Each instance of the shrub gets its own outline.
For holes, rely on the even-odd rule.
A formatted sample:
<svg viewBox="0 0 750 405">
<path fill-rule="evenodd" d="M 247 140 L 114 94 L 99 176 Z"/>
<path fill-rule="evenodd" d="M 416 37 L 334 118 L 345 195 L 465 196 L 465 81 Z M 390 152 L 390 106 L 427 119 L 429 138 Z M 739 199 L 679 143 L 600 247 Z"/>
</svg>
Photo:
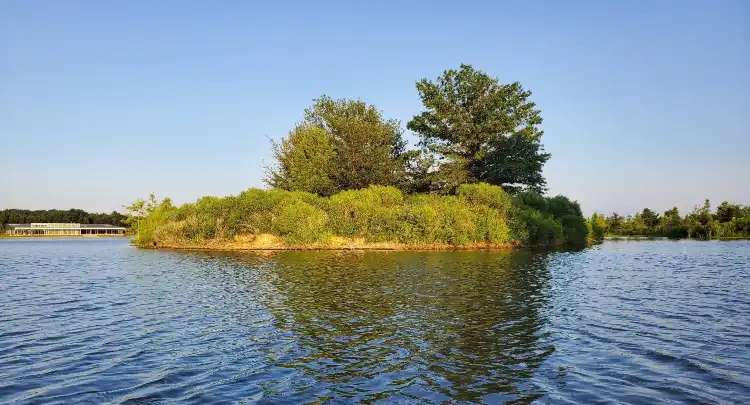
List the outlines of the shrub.
<svg viewBox="0 0 750 405">
<path fill-rule="evenodd" d="M 551 246 L 561 244 L 564 240 L 563 228 L 561 223 L 547 216 L 543 216 L 541 212 L 527 208 L 522 210 L 518 213 L 520 218 L 526 225 L 528 235 L 527 244 L 538 246 Z"/>
<path fill-rule="evenodd" d="M 562 216 L 561 223 L 563 230 L 563 235 L 566 243 L 575 244 L 585 244 L 588 239 L 589 229 L 584 218 L 579 215 L 571 215 Z"/>
<path fill-rule="evenodd" d="M 587 222 L 588 230 L 588 242 L 593 242 L 600 241 L 603 239 L 607 229 L 607 223 L 605 218 L 597 213 L 593 213 L 591 217 Z"/>
<path fill-rule="evenodd" d="M 481 242 L 477 236 L 477 231 L 473 213 L 464 201 L 454 196 L 444 196 L 437 199 L 437 208 L 441 218 L 442 225 L 441 238 L 441 242 L 453 245 L 462 245 L 477 242 Z"/>
<path fill-rule="evenodd" d="M 524 209 L 514 204 L 509 211 L 508 222 L 510 237 L 511 241 L 518 241 L 519 244 L 525 245 L 529 244 L 530 238 L 529 227 L 525 216 Z"/>
<path fill-rule="evenodd" d="M 539 212 L 543 215 L 547 215 L 549 210 L 548 203 L 548 199 L 538 193 L 531 191 L 528 191 L 516 194 L 513 199 L 513 204 L 521 208 L 530 208 Z"/>
<path fill-rule="evenodd" d="M 483 184 L 457 186 L 456 195 L 412 195 L 405 197 L 397 188 L 384 186 L 371 186 L 365 189 L 345 191 L 329 197 L 319 197 L 310 193 L 279 190 L 248 189 L 238 195 L 221 198 L 205 197 L 175 209 L 167 200 L 160 205 L 150 199 L 145 212 L 143 203 L 136 204 L 143 214 L 131 220 L 138 232 L 136 243 L 143 246 L 155 240 L 197 244 L 210 240 L 228 240 L 241 235 L 255 235 L 268 234 L 280 237 L 289 244 L 308 244 L 326 241 L 332 235 L 351 238 L 361 238 L 368 242 L 398 242 L 408 244 L 448 244 L 458 246 L 479 243 L 503 244 L 516 241 L 530 245 L 555 245 L 565 241 L 578 242 L 587 238 L 586 223 L 580 215 L 567 214 L 561 218 L 553 217 L 550 212 L 564 213 L 579 210 L 578 204 L 561 197 L 549 199 L 534 193 L 521 193 L 513 200 L 499 187 Z"/>
<path fill-rule="evenodd" d="M 548 203 L 548 213 L 557 219 L 561 219 L 567 216 L 576 216 L 583 219 L 580 206 L 577 201 L 572 201 L 568 198 L 560 195 L 547 199 Z"/>
<path fill-rule="evenodd" d="M 507 221 L 501 216 L 500 211 L 488 206 L 478 206 L 473 209 L 473 214 L 476 224 L 476 241 L 479 242 L 485 241 L 494 244 L 499 244 L 511 242 L 510 231 Z"/>
<path fill-rule="evenodd" d="M 399 219 L 401 226 L 401 231 L 399 234 L 399 241 L 403 243 L 412 244 L 433 244 L 441 241 L 442 220 L 440 214 L 434 205 L 416 203 L 407 205 Z"/>
<path fill-rule="evenodd" d="M 456 195 L 465 198 L 467 202 L 472 205 L 477 205 L 486 206 L 498 210 L 501 215 L 505 216 L 511 207 L 511 198 L 501 187 L 490 185 L 486 183 L 481 183 L 477 184 L 464 184 L 459 186 L 456 190 Z"/>
<path fill-rule="evenodd" d="M 326 234 L 326 224 L 328 216 L 324 211 L 305 202 L 301 201 L 296 201 L 289 205 L 279 205 L 277 224 L 277 228 L 281 236 L 291 243 L 296 244 L 306 244 L 324 241 Z"/>
<path fill-rule="evenodd" d="M 384 186 L 371 186 L 365 189 L 345 191 L 332 196 L 325 206 L 330 218 L 331 230 L 335 235 L 350 237 L 361 237 L 372 242 L 396 240 L 400 227 L 398 223 L 399 212 L 404 200 L 402 193 L 394 187 Z"/>
</svg>

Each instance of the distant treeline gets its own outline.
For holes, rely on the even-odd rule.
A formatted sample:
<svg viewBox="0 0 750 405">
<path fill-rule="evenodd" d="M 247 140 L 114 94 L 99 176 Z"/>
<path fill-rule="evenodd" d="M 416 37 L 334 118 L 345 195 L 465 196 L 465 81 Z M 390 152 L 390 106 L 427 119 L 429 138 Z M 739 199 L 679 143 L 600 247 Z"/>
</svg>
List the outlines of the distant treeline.
<svg viewBox="0 0 750 405">
<path fill-rule="evenodd" d="M 745 206 L 723 202 L 712 213 L 710 201 L 706 199 L 702 206 L 697 206 L 687 215 L 682 216 L 676 207 L 666 211 L 661 215 L 649 208 L 645 208 L 634 216 L 623 217 L 615 213 L 606 219 L 606 234 L 614 236 L 654 236 L 674 238 L 683 238 L 706 239 L 741 237 L 750 237 L 750 206 Z"/>
<path fill-rule="evenodd" d="M 50 210 L 34 210 L 12 209 L 0 210 L 0 225 L 4 226 L 8 224 L 41 223 L 70 223 L 93 224 L 108 224 L 118 226 L 125 226 L 125 222 L 126 216 L 115 211 L 108 213 L 90 213 L 80 209 L 58 210 L 54 209 Z"/>
</svg>

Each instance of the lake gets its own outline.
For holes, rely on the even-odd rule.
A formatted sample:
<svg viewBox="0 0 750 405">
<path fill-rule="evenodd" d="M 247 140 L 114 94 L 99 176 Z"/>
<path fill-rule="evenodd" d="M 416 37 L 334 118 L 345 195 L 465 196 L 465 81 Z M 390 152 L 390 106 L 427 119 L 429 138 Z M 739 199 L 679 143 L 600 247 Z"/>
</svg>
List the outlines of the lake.
<svg viewBox="0 0 750 405">
<path fill-rule="evenodd" d="M 134 249 L 124 239 L 0 239 L 0 404 L 313 403 L 516 403 L 727 404 L 750 403 L 750 242 L 642 241 L 611 242 L 578 251 L 446 252 L 339 252 L 217 253 Z"/>
</svg>

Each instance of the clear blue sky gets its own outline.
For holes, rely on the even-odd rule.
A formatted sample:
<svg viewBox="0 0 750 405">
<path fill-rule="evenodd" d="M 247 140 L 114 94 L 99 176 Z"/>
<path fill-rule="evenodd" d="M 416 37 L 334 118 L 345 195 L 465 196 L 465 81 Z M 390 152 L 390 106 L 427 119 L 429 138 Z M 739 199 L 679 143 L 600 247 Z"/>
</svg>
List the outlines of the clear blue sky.
<svg viewBox="0 0 750 405">
<path fill-rule="evenodd" d="M 394 2 L 106 1 L 6 1 L 0 2 L 0 153 L 4 169 L 0 181 L 0 208 L 78 208 L 108 212 L 151 191 L 181 203 L 206 195 L 226 195 L 263 185 L 261 164 L 270 162 L 268 138 L 280 138 L 302 118 L 302 111 L 317 96 L 362 98 L 404 124 L 422 108 L 413 83 L 466 63 L 500 78 L 502 82 L 521 81 L 543 112 L 546 149 L 553 155 L 545 170 L 551 194 L 564 194 L 580 201 L 585 211 L 631 213 L 647 206 L 661 211 L 674 205 L 686 210 L 706 198 L 750 204 L 750 1 L 437 2 Z"/>
</svg>

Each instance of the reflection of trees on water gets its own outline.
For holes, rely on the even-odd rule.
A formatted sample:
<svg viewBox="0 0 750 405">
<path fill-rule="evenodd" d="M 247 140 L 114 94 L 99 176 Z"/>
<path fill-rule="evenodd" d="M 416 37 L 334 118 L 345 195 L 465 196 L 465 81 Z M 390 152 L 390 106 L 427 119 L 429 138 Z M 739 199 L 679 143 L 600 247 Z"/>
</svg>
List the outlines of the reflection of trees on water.
<svg viewBox="0 0 750 405">
<path fill-rule="evenodd" d="M 273 275 L 267 278 L 281 297 L 271 308 L 278 328 L 291 331 L 297 338 L 297 353 L 282 366 L 299 369 L 326 386 L 334 394 L 373 399 L 393 395 L 476 401 L 482 399 L 492 402 L 515 398 L 524 403 L 539 394 L 530 381 L 541 362 L 555 350 L 547 339 L 542 339 L 544 322 L 542 312 L 547 300 L 549 276 L 546 265 L 546 253 L 515 252 L 379 252 L 357 253 L 318 252 L 285 252 L 268 259 Z M 499 398 L 484 396 L 501 393 Z"/>
</svg>

